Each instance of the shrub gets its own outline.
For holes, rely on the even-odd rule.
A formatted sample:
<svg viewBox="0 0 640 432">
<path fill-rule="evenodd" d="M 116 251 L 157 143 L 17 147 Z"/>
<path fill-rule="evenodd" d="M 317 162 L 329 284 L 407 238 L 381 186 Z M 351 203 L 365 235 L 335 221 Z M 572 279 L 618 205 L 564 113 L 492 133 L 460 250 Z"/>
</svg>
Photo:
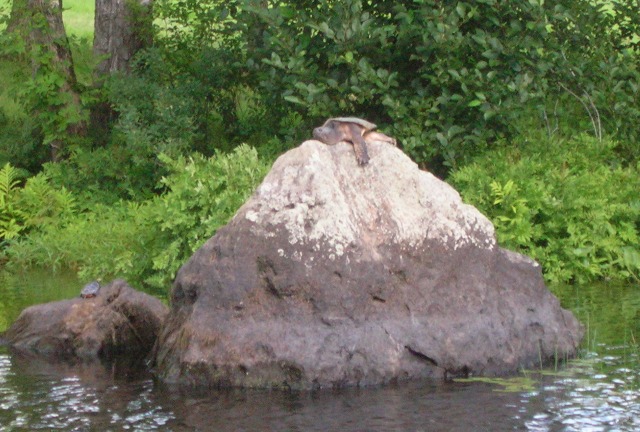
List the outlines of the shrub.
<svg viewBox="0 0 640 432">
<path fill-rule="evenodd" d="M 238 38 L 245 40 L 247 51 L 247 73 L 255 75 L 266 97 L 278 102 L 287 101 L 307 118 L 317 121 L 331 115 L 348 113 L 362 116 L 383 124 L 401 140 L 404 148 L 417 163 L 446 170 L 485 150 L 503 137 L 516 136 L 520 130 L 518 120 L 524 117 L 534 117 L 537 127 L 569 126 L 569 130 L 590 131 L 600 138 L 604 133 L 617 134 L 625 142 L 636 142 L 638 137 L 636 125 L 640 119 L 637 79 L 640 68 L 638 21 L 640 12 L 626 1 L 517 1 L 443 2 L 428 0 L 368 2 L 360 0 L 305 2 L 280 1 L 265 9 L 263 1 L 246 0 L 237 2 Z M 619 149 L 632 158 L 637 156 L 636 145 Z M 235 10 L 225 2 L 224 9 Z"/>
<path fill-rule="evenodd" d="M 139 209 L 138 217 L 143 217 L 156 234 L 155 241 L 161 245 L 153 255 L 152 274 L 144 280 L 152 286 L 167 286 L 186 259 L 234 215 L 237 210 L 246 200 L 266 174 L 269 165 L 259 159 L 255 149 L 243 145 L 238 147 L 230 154 L 221 154 L 208 158 L 195 154 L 188 158 L 182 157 L 173 160 L 164 155 L 163 162 L 171 169 L 171 174 L 161 180 L 169 192 Z"/>
<path fill-rule="evenodd" d="M 515 141 L 512 146 L 480 157 L 471 164 L 454 171 L 450 179 L 466 201 L 476 206 L 495 223 L 499 242 L 505 247 L 517 250 L 531 256 L 542 264 L 546 278 L 553 282 L 583 282 L 601 278 L 637 278 L 640 274 L 640 199 L 637 193 L 640 188 L 640 176 L 637 167 L 622 167 L 616 153 L 617 143 L 609 140 L 598 141 L 585 135 L 570 139 L 537 137 L 537 139 Z"/>
<path fill-rule="evenodd" d="M 44 229 L 50 226 L 60 227 L 68 217 L 72 216 L 76 210 L 75 198 L 65 188 L 57 189 L 51 186 L 46 175 L 42 173 L 28 179 L 23 188 L 19 187 L 22 176 L 19 170 L 7 163 L 0 171 L 0 238 L 6 242 L 17 238 L 30 232 Z"/>
<path fill-rule="evenodd" d="M 280 117 L 274 115 L 260 93 L 229 76 L 220 77 L 217 70 L 212 69 L 212 62 L 225 60 L 218 57 L 210 58 L 211 49 L 196 52 L 184 51 L 178 56 L 155 47 L 137 55 L 130 75 L 112 77 L 106 81 L 102 91 L 107 105 L 113 108 L 115 114 L 109 118 L 103 134 L 91 146 L 81 145 L 74 146 L 67 159 L 55 165 L 49 164 L 45 168 L 54 181 L 69 188 L 78 195 L 97 197 L 99 201 L 110 203 L 120 199 L 142 201 L 162 192 L 166 186 L 160 180 L 169 173 L 165 161 L 159 160 L 158 155 L 163 154 L 174 159 L 197 152 L 209 157 L 217 152 L 229 152 L 243 142 L 256 147 L 261 155 L 271 156 L 281 152 L 297 139 L 291 135 L 300 129 L 301 117 L 294 113 L 284 114 Z"/>
<path fill-rule="evenodd" d="M 24 217 L 24 213 L 20 210 L 16 204 L 18 191 L 17 186 L 19 183 L 17 170 L 8 163 L 0 170 L 0 237 L 4 240 L 9 240 L 18 236 L 23 229 Z"/>
<path fill-rule="evenodd" d="M 43 266 L 53 268 L 65 267 L 77 270 L 82 279 L 120 277 L 128 279 L 131 283 L 145 285 L 158 294 L 165 294 L 178 269 L 218 228 L 226 223 L 249 196 L 267 172 L 268 164 L 259 159 L 256 150 L 247 146 L 240 146 L 231 153 L 214 155 L 208 158 L 198 154 L 188 157 L 180 156 L 174 159 L 166 155 L 159 156 L 169 173 L 162 181 L 167 190 L 164 194 L 140 203 L 119 201 L 109 205 L 94 205 L 83 212 L 59 217 L 66 223 L 45 225 L 41 230 L 11 243 L 6 252 L 10 265 L 14 267 Z"/>
</svg>

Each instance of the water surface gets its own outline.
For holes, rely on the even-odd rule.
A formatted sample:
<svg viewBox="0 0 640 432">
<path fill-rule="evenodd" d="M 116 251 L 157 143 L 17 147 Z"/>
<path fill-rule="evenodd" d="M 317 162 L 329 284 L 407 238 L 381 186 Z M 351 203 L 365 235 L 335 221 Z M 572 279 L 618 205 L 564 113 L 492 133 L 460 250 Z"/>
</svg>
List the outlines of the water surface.
<svg viewBox="0 0 640 432">
<path fill-rule="evenodd" d="M 73 431 L 95 430 L 230 431 L 274 430 L 281 431 L 580 431 L 640 431 L 640 360 L 635 337 L 640 329 L 640 286 L 599 286 L 557 288 L 564 306 L 574 310 L 589 327 L 581 358 L 552 370 L 525 371 L 522 375 L 498 384 L 472 381 L 440 383 L 422 381 L 375 388 L 295 392 L 242 390 L 202 391 L 180 389 L 157 383 L 146 369 L 127 365 L 52 364 L 0 348 L 0 431 L 50 430 Z M 30 304 L 77 296 L 82 284 L 72 275 L 33 274 L 24 275 L 0 275 L 0 324 L 13 321 L 21 309 Z"/>
</svg>

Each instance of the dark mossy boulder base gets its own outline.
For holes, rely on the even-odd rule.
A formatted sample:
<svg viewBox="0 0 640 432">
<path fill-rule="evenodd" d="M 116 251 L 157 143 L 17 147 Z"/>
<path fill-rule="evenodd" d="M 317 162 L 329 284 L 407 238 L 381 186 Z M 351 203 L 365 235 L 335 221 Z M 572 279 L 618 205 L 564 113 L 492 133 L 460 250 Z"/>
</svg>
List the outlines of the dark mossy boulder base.
<svg viewBox="0 0 640 432">
<path fill-rule="evenodd" d="M 168 308 L 156 298 L 133 289 L 124 280 L 116 280 L 99 290 L 95 296 L 88 298 L 79 297 L 72 299 L 32 306 L 24 310 L 3 336 L 7 343 L 18 350 L 41 355 L 52 359 L 77 360 L 109 360 L 126 357 L 144 357 L 150 353 L 160 328 L 168 313 Z"/>
<path fill-rule="evenodd" d="M 402 151 L 385 142 L 368 142 L 369 165 L 359 167 L 350 144 L 325 145 L 317 141 L 309 141 L 281 156 L 256 192 L 225 227 L 201 247 L 179 271 L 171 293 L 171 308 L 154 350 L 158 376 L 166 382 L 211 386 L 277 387 L 302 389 L 377 384 L 417 378 L 510 374 L 555 358 L 573 357 L 584 332 L 573 314 L 561 308 L 556 297 L 545 286 L 539 265 L 527 257 L 498 247 L 492 224 L 472 206 L 465 205 L 456 191 L 426 171 L 421 171 Z"/>
</svg>

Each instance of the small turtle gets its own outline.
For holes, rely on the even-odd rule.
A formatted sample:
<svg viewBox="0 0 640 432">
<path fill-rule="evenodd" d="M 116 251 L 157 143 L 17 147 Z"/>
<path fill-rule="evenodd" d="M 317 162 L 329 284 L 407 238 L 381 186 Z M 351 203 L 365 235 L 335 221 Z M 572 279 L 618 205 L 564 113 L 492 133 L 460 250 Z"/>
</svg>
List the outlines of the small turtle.
<svg viewBox="0 0 640 432">
<path fill-rule="evenodd" d="M 381 141 L 390 143 L 396 146 L 396 140 L 382 133 L 375 131 L 376 125 L 363 119 L 352 117 L 329 118 L 321 127 L 314 128 L 312 137 L 328 145 L 333 145 L 341 141 L 352 142 L 357 161 L 359 165 L 366 165 L 369 161 L 369 157 L 367 147 L 367 141 Z"/>
<path fill-rule="evenodd" d="M 85 299 L 89 298 L 93 298 L 96 297 L 101 287 L 99 281 L 96 280 L 89 283 L 85 285 L 81 291 L 81 292 L 80 296 Z"/>
</svg>

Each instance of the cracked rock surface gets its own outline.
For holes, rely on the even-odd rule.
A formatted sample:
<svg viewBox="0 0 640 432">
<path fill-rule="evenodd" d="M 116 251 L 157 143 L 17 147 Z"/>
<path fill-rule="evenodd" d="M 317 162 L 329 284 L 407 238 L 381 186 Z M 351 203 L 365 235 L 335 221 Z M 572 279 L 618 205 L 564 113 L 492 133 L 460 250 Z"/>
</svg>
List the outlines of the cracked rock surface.
<svg viewBox="0 0 640 432">
<path fill-rule="evenodd" d="M 133 289 L 123 280 L 116 280 L 101 288 L 97 296 L 89 299 L 77 298 L 32 306 L 24 310 L 2 337 L 15 349 L 31 352 L 53 358 L 91 360 L 97 359 L 110 360 L 116 357 L 127 356 L 145 356 L 150 352 L 157 337 L 161 325 L 168 313 L 168 308 L 157 299 L 151 296 Z"/>
<path fill-rule="evenodd" d="M 345 143 L 329 146 L 309 140 L 279 158 L 259 188 L 226 226 L 200 248 L 180 270 L 172 288 L 172 306 L 154 351 L 158 375 L 167 382 L 212 386 L 308 388 L 379 384 L 414 378 L 509 374 L 556 356 L 563 358 L 574 355 L 584 330 L 572 314 L 561 308 L 556 297 L 545 287 L 539 265 L 527 257 L 499 248 L 491 222 L 473 207 L 463 203 L 457 191 L 427 172 L 421 171 L 401 150 L 382 142 L 369 143 L 370 163 L 364 167 L 357 166 L 352 147 Z"/>
</svg>

